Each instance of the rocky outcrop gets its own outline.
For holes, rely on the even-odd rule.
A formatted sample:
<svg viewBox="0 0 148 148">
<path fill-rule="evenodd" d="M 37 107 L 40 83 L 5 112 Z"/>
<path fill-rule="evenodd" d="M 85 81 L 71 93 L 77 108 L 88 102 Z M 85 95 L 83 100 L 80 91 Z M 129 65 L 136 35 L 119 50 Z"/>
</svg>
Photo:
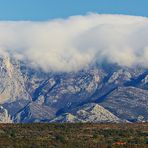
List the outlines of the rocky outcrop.
<svg viewBox="0 0 148 148">
<path fill-rule="evenodd" d="M 57 117 L 54 119 L 49 122 L 85 122 L 102 123 L 117 123 L 122 122 L 118 117 L 114 115 L 110 112 L 101 106 L 97 104 L 93 103 L 89 103 L 91 104 L 87 104 L 83 106 L 77 108 L 71 111 L 71 113 L 66 113 Z"/>
<path fill-rule="evenodd" d="M 29 95 L 25 87 L 25 80 L 22 75 L 20 70 L 20 66 L 18 62 L 12 59 L 8 56 L 4 55 L 5 56 L 0 57 L 0 103 L 11 102 L 21 99 L 29 99 Z"/>
<path fill-rule="evenodd" d="M 12 123 L 12 121 L 9 114 L 8 113 L 8 112 L 4 107 L 0 106 L 0 123 Z"/>
</svg>

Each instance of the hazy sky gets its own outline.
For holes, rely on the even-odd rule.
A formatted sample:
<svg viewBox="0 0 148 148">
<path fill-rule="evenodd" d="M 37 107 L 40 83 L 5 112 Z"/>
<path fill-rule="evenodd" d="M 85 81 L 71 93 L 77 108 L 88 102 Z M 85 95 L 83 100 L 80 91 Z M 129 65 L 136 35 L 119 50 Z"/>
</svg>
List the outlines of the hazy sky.
<svg viewBox="0 0 148 148">
<path fill-rule="evenodd" d="M 148 0 L 0 0 L 0 20 L 48 20 L 54 18 L 64 18 L 73 15 L 83 15 L 87 13 L 87 12 L 91 12 L 113 14 L 124 14 L 133 15 L 144 16 L 148 17 Z"/>
</svg>

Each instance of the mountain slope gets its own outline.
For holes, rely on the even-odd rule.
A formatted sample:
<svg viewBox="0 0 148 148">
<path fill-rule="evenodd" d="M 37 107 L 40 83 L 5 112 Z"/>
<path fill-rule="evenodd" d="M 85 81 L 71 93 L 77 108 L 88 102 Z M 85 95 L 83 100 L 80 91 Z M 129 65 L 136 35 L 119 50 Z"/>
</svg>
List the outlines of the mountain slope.
<svg viewBox="0 0 148 148">
<path fill-rule="evenodd" d="M 25 87 L 25 79 L 24 79 L 20 70 L 20 66 L 16 61 L 12 59 L 8 56 L 3 56 L 5 57 L 0 57 L 0 103 L 2 103 L 2 104 L 6 102 L 13 102 L 17 100 L 22 100 L 22 99 L 26 100 L 30 99 L 30 97 Z"/>
<path fill-rule="evenodd" d="M 71 111 L 71 113 L 67 113 L 59 116 L 49 122 L 92 122 L 97 123 L 104 122 L 108 122 L 112 123 L 110 122 L 116 123 L 121 122 L 121 120 L 110 112 L 104 108 L 97 104 L 92 103 L 88 104 L 87 104 L 77 108 Z"/>
<path fill-rule="evenodd" d="M 114 122 L 125 121 L 127 120 L 131 122 L 140 121 L 147 121 L 148 119 L 147 115 L 148 111 L 147 104 L 148 106 L 148 70 L 144 68 L 140 67 L 134 67 L 132 68 L 124 67 L 114 64 L 105 63 L 101 65 L 99 64 L 95 64 L 76 72 L 63 73 L 45 72 L 40 69 L 33 68 L 24 62 L 18 61 L 12 57 L 6 56 L 0 56 L 0 103 L 2 107 L 4 107 L 13 121 L 14 122 L 49 122 L 53 121 L 65 122 L 63 121 L 72 122 Z"/>
<path fill-rule="evenodd" d="M 106 108 L 110 111 L 114 113 L 116 115 L 118 115 L 118 117 L 126 119 L 130 121 L 137 121 L 141 120 L 148 121 L 148 91 L 139 88 L 131 87 L 119 87 L 107 96 L 105 100 L 101 103 L 102 106 Z"/>
</svg>

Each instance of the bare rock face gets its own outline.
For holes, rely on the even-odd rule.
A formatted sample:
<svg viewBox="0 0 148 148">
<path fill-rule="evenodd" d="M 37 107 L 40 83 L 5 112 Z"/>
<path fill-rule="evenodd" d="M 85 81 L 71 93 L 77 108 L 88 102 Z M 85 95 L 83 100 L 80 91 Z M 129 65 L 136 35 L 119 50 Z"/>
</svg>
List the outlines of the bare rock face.
<svg viewBox="0 0 148 148">
<path fill-rule="evenodd" d="M 58 123 L 56 122 L 61 123 L 66 123 L 64 122 L 69 123 L 71 123 L 82 122 L 78 119 L 76 119 L 78 118 L 70 113 L 67 113 L 63 114 L 59 116 L 58 116 L 48 122 L 53 123 Z"/>
<path fill-rule="evenodd" d="M 93 103 L 89 103 L 91 104 L 87 104 L 83 106 L 77 108 L 71 111 L 71 113 L 66 113 L 57 117 L 54 119 L 49 122 L 86 122 L 103 123 L 117 123 L 122 122 L 118 117 L 114 115 L 110 112 L 101 106 L 97 104 Z"/>
<path fill-rule="evenodd" d="M 9 115 L 7 110 L 1 106 L 0 107 L 0 123 L 12 123 L 12 121 L 10 117 L 10 115 Z"/>
<path fill-rule="evenodd" d="M 144 79 L 141 81 L 145 84 L 148 84 L 148 75 L 146 75 Z"/>
<path fill-rule="evenodd" d="M 139 88 L 131 87 L 119 87 L 107 96 L 105 100 L 101 103 L 102 106 L 106 108 L 110 111 L 116 115 L 118 115 L 119 118 L 125 119 L 131 121 L 139 121 L 139 119 L 142 121 L 147 121 L 148 119 L 148 91 Z M 141 117 L 142 115 L 142 118 L 138 118 Z"/>
<path fill-rule="evenodd" d="M 144 68 L 140 67 L 129 68 L 107 63 L 103 65 L 94 64 L 77 72 L 61 73 L 45 72 L 40 69 L 36 69 L 32 67 L 24 61 L 19 61 L 8 55 L 0 56 L 0 102 L 2 113 L 0 117 L 1 121 L 11 122 L 10 117 L 13 122 L 19 123 L 38 122 L 121 122 L 125 121 L 136 122 L 141 122 L 148 121 L 148 80 L 148 70 Z"/>
<path fill-rule="evenodd" d="M 13 120 L 14 122 L 19 123 L 21 121 L 23 123 L 41 122 L 46 122 L 50 120 L 50 119 L 54 117 L 55 113 L 55 109 L 53 108 L 51 108 L 48 106 L 40 104 L 37 103 L 39 102 L 34 102 L 30 103 L 27 105 L 14 116 Z"/>
<path fill-rule="evenodd" d="M 130 72 L 126 71 L 122 69 L 118 70 L 118 71 L 113 73 L 113 74 L 108 81 L 108 83 L 115 83 L 116 84 L 121 83 L 121 82 L 126 80 L 126 81 L 130 80 L 132 76 L 131 76 Z"/>
<path fill-rule="evenodd" d="M 97 104 L 93 103 L 90 103 L 78 108 L 77 111 L 74 111 L 74 115 L 83 122 L 95 122 L 97 123 L 102 122 L 106 123 L 104 122 L 119 122 L 121 121 L 118 117 L 114 115 L 110 112 L 101 106 Z"/>
<path fill-rule="evenodd" d="M 10 57 L 5 55 L 6 56 L 0 57 L 0 103 L 4 103 L 8 101 L 11 102 L 12 102 L 19 99 L 29 99 L 29 95 L 26 90 L 25 86 L 25 82 L 20 71 L 19 64 L 14 60 L 10 59 Z"/>
</svg>

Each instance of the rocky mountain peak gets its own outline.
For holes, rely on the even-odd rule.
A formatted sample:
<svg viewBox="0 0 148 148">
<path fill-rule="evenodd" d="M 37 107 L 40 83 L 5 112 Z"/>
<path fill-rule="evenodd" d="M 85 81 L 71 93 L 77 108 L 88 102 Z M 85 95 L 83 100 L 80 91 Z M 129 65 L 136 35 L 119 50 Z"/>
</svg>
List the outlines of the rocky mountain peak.
<svg viewBox="0 0 148 148">
<path fill-rule="evenodd" d="M 6 56 L 0 57 L 0 89 L 0 103 L 7 102 L 7 100 L 9 100 L 13 101 L 17 99 L 23 99 L 21 98 L 28 99 L 28 95 L 26 90 L 25 89 L 25 84 L 24 79 L 21 73 L 20 69 L 18 69 L 19 65 L 18 64 L 15 60 L 10 58 L 11 57 L 4 55 Z"/>
</svg>

